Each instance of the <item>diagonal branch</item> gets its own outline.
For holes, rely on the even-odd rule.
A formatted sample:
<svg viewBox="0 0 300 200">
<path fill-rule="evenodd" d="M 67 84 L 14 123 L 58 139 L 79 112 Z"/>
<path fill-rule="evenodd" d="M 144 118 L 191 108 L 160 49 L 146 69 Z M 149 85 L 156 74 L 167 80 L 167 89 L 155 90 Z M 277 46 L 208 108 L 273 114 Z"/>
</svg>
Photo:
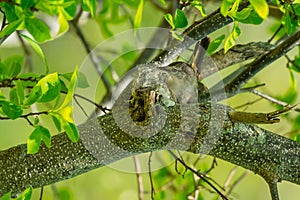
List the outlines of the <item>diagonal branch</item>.
<svg viewBox="0 0 300 200">
<path fill-rule="evenodd" d="M 216 132 L 209 133 L 211 139 L 216 141 L 214 148 L 208 153 L 211 155 L 243 167 L 271 180 L 281 181 L 282 180 L 289 181 L 296 184 L 300 184 L 300 173 L 299 169 L 300 159 L 300 144 L 296 142 L 260 128 L 255 125 L 250 125 L 239 123 L 234 124 L 228 119 L 222 121 L 217 114 L 210 116 L 210 106 L 203 104 L 199 104 L 201 112 L 199 116 L 198 131 L 192 142 L 189 133 L 178 133 L 178 123 L 181 113 L 180 106 L 166 108 L 167 118 L 164 126 L 156 136 L 156 141 L 153 136 L 140 138 L 142 142 L 130 142 L 123 130 L 119 128 L 119 122 L 114 121 L 114 117 L 111 113 L 98 117 L 97 121 L 89 121 L 79 126 L 81 136 L 81 140 L 77 143 L 72 143 L 67 138 L 66 134 L 62 133 L 53 137 L 52 142 L 52 147 L 48 150 L 43 144 L 38 154 L 30 155 L 26 154 L 26 143 L 0 152 L 0 196 L 11 190 L 13 194 L 17 194 L 30 186 L 36 188 L 74 177 L 81 174 L 132 155 L 163 149 L 184 150 L 197 154 L 203 151 L 202 141 L 208 133 L 210 121 L 217 125 L 223 127 L 220 133 Z M 160 141 L 167 140 L 169 136 L 173 139 L 172 145 L 164 146 Z M 225 107 L 220 105 L 215 110 L 216 113 L 224 112 Z M 186 120 L 196 120 L 185 115 Z M 127 145 L 130 145 L 131 149 L 125 151 Z M 189 148 L 185 148 L 185 144 L 190 144 Z"/>
</svg>

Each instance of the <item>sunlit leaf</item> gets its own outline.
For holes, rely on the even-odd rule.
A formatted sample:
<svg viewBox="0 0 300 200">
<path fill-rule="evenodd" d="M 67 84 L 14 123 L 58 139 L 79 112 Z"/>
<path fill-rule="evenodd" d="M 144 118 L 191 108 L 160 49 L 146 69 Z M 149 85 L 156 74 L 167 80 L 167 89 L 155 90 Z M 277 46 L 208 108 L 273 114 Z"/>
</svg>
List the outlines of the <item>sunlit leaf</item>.
<svg viewBox="0 0 300 200">
<path fill-rule="evenodd" d="M 48 26 L 42 21 L 38 19 L 34 18 L 25 18 L 25 25 L 28 31 L 33 37 L 37 42 L 44 42 L 47 40 L 51 39 L 50 30 Z"/>
<path fill-rule="evenodd" d="M 257 13 L 262 19 L 266 19 L 268 17 L 269 13 L 269 8 L 267 3 L 266 0 L 249 0 L 251 5 L 255 8 L 254 9 Z"/>
<path fill-rule="evenodd" d="M 224 53 L 226 53 L 229 49 L 235 45 L 236 41 L 236 39 L 240 36 L 241 32 L 240 28 L 239 28 L 237 20 L 236 22 L 235 20 L 234 25 L 232 31 L 225 41 L 224 48 Z"/>
<path fill-rule="evenodd" d="M 41 126 L 37 126 L 34 130 L 30 135 L 28 139 L 27 140 L 27 154 L 34 154 L 38 152 L 39 150 L 42 138 L 41 130 Z"/>
<path fill-rule="evenodd" d="M 27 188 L 24 192 L 23 192 L 20 194 L 16 200 L 30 200 L 32 195 L 32 189 L 33 191 L 32 187 Z"/>
<path fill-rule="evenodd" d="M 42 91 L 40 85 L 35 85 L 31 91 L 27 99 L 25 100 L 24 105 L 31 105 L 39 100 L 42 96 Z"/>
<path fill-rule="evenodd" d="M 142 20 L 143 9 L 144 5 L 144 0 L 140 0 L 136 14 L 134 20 L 134 28 L 139 28 Z"/>
<path fill-rule="evenodd" d="M 33 40 L 27 36 L 22 34 L 20 35 L 24 38 L 25 38 L 30 45 L 35 51 L 42 59 L 45 64 L 46 68 L 46 73 L 48 73 L 49 69 L 48 63 L 43 51 L 39 45 Z"/>
<path fill-rule="evenodd" d="M 49 74 L 41 79 L 37 84 L 37 85 L 41 87 L 42 95 L 42 97 L 37 101 L 42 102 L 48 102 L 54 100 L 60 93 L 60 83 L 57 72 L 55 73 Z"/>
<path fill-rule="evenodd" d="M 60 113 L 56 111 L 52 111 L 51 114 L 55 118 L 59 121 L 60 126 L 64 129 L 67 135 L 72 142 L 77 142 L 79 138 L 79 134 L 76 125 L 72 123 L 67 121 Z M 57 123 L 56 121 L 55 123 Z"/>
<path fill-rule="evenodd" d="M 171 25 L 172 29 L 175 29 L 175 25 L 173 20 L 173 16 L 169 13 L 168 13 L 164 15 L 164 17 L 169 24 Z"/>
<path fill-rule="evenodd" d="M 90 12 L 93 18 L 95 18 L 96 14 L 97 6 L 97 0 L 83 0 L 82 3 L 82 8 L 86 11 Z"/>
<path fill-rule="evenodd" d="M 13 32 L 17 30 L 18 26 L 19 27 L 23 20 L 23 18 L 21 18 L 15 21 L 11 22 L 6 26 L 5 27 L 0 33 L 0 38 L 3 38 L 4 36 L 8 36 L 13 33 Z"/>
<path fill-rule="evenodd" d="M 228 14 L 228 12 L 230 8 L 232 3 L 226 0 L 223 0 L 221 6 L 220 11 L 223 16 L 227 16 Z"/>
<path fill-rule="evenodd" d="M 206 12 L 204 7 L 202 3 L 199 2 L 201 1 L 195 0 L 191 2 L 191 5 L 199 10 L 201 15 L 205 17 L 206 16 Z"/>
<path fill-rule="evenodd" d="M 263 20 L 253 9 L 252 11 L 248 17 L 244 19 L 239 19 L 238 21 L 243 23 L 246 24 L 251 24 L 258 25 L 262 23 L 263 21 Z"/>
<path fill-rule="evenodd" d="M 216 49 L 217 51 L 217 49 L 221 44 L 224 40 L 225 39 L 225 35 L 223 35 L 219 36 L 219 37 L 215 39 L 211 42 L 210 43 L 207 50 L 207 52 L 210 56 Z"/>
<path fill-rule="evenodd" d="M 175 28 L 183 28 L 187 26 L 188 24 L 187 18 L 185 14 L 182 10 L 178 9 L 176 9 L 175 13 L 174 22 Z"/>
<path fill-rule="evenodd" d="M 77 79 L 77 87 L 80 88 L 86 88 L 90 86 L 88 82 L 87 78 L 82 72 L 78 72 Z M 61 75 L 68 80 L 69 81 L 70 81 L 73 73 L 66 73 Z"/>
<path fill-rule="evenodd" d="M 51 135 L 48 129 L 42 126 L 36 126 L 33 132 L 32 132 L 27 140 L 27 153 L 30 154 L 34 154 L 38 152 L 41 144 L 41 141 L 44 141 L 45 144 L 49 149 L 51 145 Z"/>
<path fill-rule="evenodd" d="M 69 29 L 69 24 L 64 15 L 61 11 L 58 16 L 58 20 L 59 26 L 60 26 L 58 31 L 57 34 L 58 35 L 59 35 L 65 32 Z"/>
<path fill-rule="evenodd" d="M 7 193 L 0 198 L 0 200 L 10 200 L 11 195 L 11 191 Z"/>
<path fill-rule="evenodd" d="M 73 73 L 69 84 L 69 88 L 66 96 L 63 103 L 62 104 L 57 110 L 61 109 L 67 106 L 72 100 L 75 90 L 77 82 L 78 67 L 77 66 Z"/>
</svg>

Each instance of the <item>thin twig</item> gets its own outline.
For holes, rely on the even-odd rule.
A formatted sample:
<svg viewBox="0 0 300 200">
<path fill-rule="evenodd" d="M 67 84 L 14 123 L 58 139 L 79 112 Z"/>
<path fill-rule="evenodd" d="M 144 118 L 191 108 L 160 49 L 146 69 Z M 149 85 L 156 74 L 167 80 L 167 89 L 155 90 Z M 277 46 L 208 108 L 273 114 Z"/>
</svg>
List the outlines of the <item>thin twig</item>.
<svg viewBox="0 0 300 200">
<path fill-rule="evenodd" d="M 215 190 L 222 198 L 222 199 L 227 200 L 229 199 L 221 192 L 211 183 L 206 179 L 206 177 L 197 171 L 196 171 L 190 167 L 182 160 L 178 157 L 171 151 L 169 149 L 170 154 L 176 159 L 176 161 L 180 162 L 185 168 L 189 170 L 195 174 L 202 180 Z"/>
<path fill-rule="evenodd" d="M 279 100 L 272 97 L 268 95 L 263 93 L 256 90 L 252 90 L 251 92 L 256 95 L 261 97 L 271 102 L 282 106 L 290 109 L 294 108 L 294 106 L 285 102 Z"/>
<path fill-rule="evenodd" d="M 232 192 L 233 190 L 241 180 L 247 176 L 250 172 L 249 170 L 246 170 L 243 174 L 239 176 L 237 180 L 234 181 L 226 194 L 226 196 L 229 196 Z"/>
<path fill-rule="evenodd" d="M 137 178 L 138 192 L 138 198 L 139 200 L 143 200 L 143 192 L 144 194 L 143 183 L 141 173 L 141 168 L 138 156 L 136 155 L 133 156 L 134 162 L 136 173 Z"/>
<path fill-rule="evenodd" d="M 36 112 L 25 114 L 18 117 L 21 118 L 27 119 L 27 117 L 32 116 L 46 114 L 44 115 L 48 115 L 50 113 L 47 111 L 44 111 L 40 112 Z M 12 119 L 8 117 L 4 117 L 0 116 L 0 120 L 10 120 Z"/>
<path fill-rule="evenodd" d="M 148 160 L 148 172 L 150 181 L 151 189 L 151 199 L 154 200 L 155 190 L 152 176 L 151 161 L 151 159 L 153 154 L 154 153 L 150 152 Z"/>
<path fill-rule="evenodd" d="M 44 187 L 42 186 L 40 191 L 40 195 L 39 200 L 42 200 L 43 199 Z"/>
</svg>

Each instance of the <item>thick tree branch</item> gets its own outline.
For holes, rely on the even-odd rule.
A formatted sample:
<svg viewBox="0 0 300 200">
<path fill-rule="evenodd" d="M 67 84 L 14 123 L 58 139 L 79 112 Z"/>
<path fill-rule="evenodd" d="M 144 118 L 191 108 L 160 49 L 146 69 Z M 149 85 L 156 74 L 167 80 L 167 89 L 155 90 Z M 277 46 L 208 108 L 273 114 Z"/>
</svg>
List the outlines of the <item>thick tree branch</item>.
<svg viewBox="0 0 300 200">
<path fill-rule="evenodd" d="M 224 113 L 227 108 L 221 105 L 215 106 L 212 116 L 210 115 L 211 109 L 209 105 L 200 104 L 199 106 L 197 134 L 192 139 L 190 133 L 178 131 L 182 106 L 169 107 L 165 110 L 167 114 L 167 118 L 163 127 L 156 135 L 147 137 L 138 137 L 131 141 L 132 136 L 119 128 L 120 121 L 116 122 L 111 113 L 99 117 L 97 121 L 89 121 L 79 126 L 81 136 L 81 140 L 77 143 L 70 142 L 66 135 L 62 133 L 53 137 L 52 142 L 52 147 L 48 150 L 43 144 L 38 154 L 30 155 L 26 154 L 26 144 L 19 145 L 4 151 L 0 152 L 0 196 L 11 190 L 13 194 L 17 194 L 29 186 L 36 188 L 70 178 L 121 159 L 130 156 L 141 153 L 164 149 L 169 149 L 186 150 L 197 154 L 203 152 L 241 166 L 271 180 L 281 181 L 282 180 L 289 181 L 296 184 L 300 184 L 300 174 L 299 167 L 300 147 L 299 143 L 262 129 L 254 125 L 250 125 L 238 123 L 234 124 L 228 119 L 220 119 L 220 113 Z M 192 116 L 184 116 L 186 121 L 196 121 Z M 188 111 L 194 108 L 193 106 L 183 108 Z M 210 122 L 213 122 L 213 127 L 210 127 Z M 219 126 L 222 129 L 215 128 Z"/>
</svg>

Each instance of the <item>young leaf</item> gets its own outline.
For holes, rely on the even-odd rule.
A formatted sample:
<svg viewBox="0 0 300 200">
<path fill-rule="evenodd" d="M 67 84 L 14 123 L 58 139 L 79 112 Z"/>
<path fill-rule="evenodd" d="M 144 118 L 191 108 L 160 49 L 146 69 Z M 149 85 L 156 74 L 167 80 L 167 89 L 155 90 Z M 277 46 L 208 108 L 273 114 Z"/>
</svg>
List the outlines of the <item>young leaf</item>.
<svg viewBox="0 0 300 200">
<path fill-rule="evenodd" d="M 16 105 L 10 102 L 6 101 L 1 101 L 0 103 L 2 106 L 2 110 L 5 114 L 6 115 L 11 119 L 15 119 L 21 116 L 23 112 L 23 111 L 22 107 Z"/>
<path fill-rule="evenodd" d="M 11 195 L 11 191 L 7 193 L 0 198 L 0 200 L 10 200 Z"/>
<path fill-rule="evenodd" d="M 20 194 L 16 200 L 30 200 L 32 195 L 32 187 L 27 188 L 21 195 Z"/>
<path fill-rule="evenodd" d="M 257 13 L 262 19 L 266 19 L 268 17 L 269 13 L 269 8 L 267 3 L 266 0 L 249 0 L 251 5 L 252 5 L 254 9 Z"/>
<path fill-rule="evenodd" d="M 239 19 L 238 21 L 245 24 L 251 24 L 258 25 L 262 23 L 263 21 L 263 20 L 253 9 L 252 11 L 248 17 L 244 19 Z"/>
<path fill-rule="evenodd" d="M 19 34 L 24 38 L 25 38 L 30 45 L 35 51 L 42 59 L 46 67 L 46 75 L 49 71 L 49 68 L 47 60 L 43 52 L 43 51 L 39 45 L 33 40 L 27 36 L 22 34 Z"/>
<path fill-rule="evenodd" d="M 210 43 L 207 50 L 207 53 L 210 55 L 219 47 L 224 40 L 225 39 L 225 35 L 222 35 L 220 36 L 211 42 Z"/>
<path fill-rule="evenodd" d="M 175 28 L 183 28 L 187 26 L 188 24 L 187 18 L 185 14 L 182 10 L 178 9 L 176 9 L 175 13 L 174 22 Z"/>
<path fill-rule="evenodd" d="M 59 31 L 58 29 L 57 35 L 59 35 L 65 32 L 69 29 L 69 24 L 67 20 L 62 12 L 62 10 L 58 15 L 58 22 L 60 26 Z"/>
<path fill-rule="evenodd" d="M 37 84 L 38 85 L 41 87 L 42 95 L 41 99 L 37 100 L 40 102 L 48 102 L 54 100 L 60 93 L 60 82 L 57 73 L 51 73 L 53 74 L 49 74 L 41 79 Z"/>
<path fill-rule="evenodd" d="M 236 39 L 240 36 L 241 32 L 240 28 L 239 28 L 237 20 L 236 22 L 235 20 L 234 25 L 232 31 L 228 37 L 227 38 L 225 42 L 224 49 L 224 53 L 226 53 L 229 49 L 235 45 Z"/>
<path fill-rule="evenodd" d="M 71 78 L 68 91 L 63 103 L 62 104 L 57 110 L 59 110 L 67 106 L 71 101 L 74 94 L 77 82 L 78 67 L 77 66 L 73 73 Z"/>
<path fill-rule="evenodd" d="M 169 24 L 171 25 L 172 29 L 175 29 L 175 26 L 173 18 L 171 14 L 169 13 L 168 13 L 164 15 L 164 17 Z"/>
<path fill-rule="evenodd" d="M 93 18 L 97 17 L 96 16 L 97 4 L 97 0 L 83 0 L 82 3 L 82 8 L 86 11 L 90 12 Z"/>
<path fill-rule="evenodd" d="M 86 77 L 82 72 L 78 72 L 77 79 L 78 82 L 77 85 L 78 88 L 86 88 L 90 86 Z M 68 80 L 69 81 L 70 81 L 73 73 L 66 73 L 61 75 Z"/>
<path fill-rule="evenodd" d="M 39 100 L 42 96 L 42 91 L 40 85 L 35 85 L 31 91 L 27 99 L 25 100 L 24 105 L 28 105 L 27 106 L 31 105 Z"/>
<path fill-rule="evenodd" d="M 226 1 L 228 0 L 223 0 L 222 2 L 220 11 L 222 15 L 226 17 L 228 14 L 228 12 L 232 3 L 233 2 Z"/>
<path fill-rule="evenodd" d="M 54 112 L 51 112 L 51 115 L 59 121 L 59 126 L 63 126 L 62 127 L 65 131 L 69 138 L 72 142 L 77 142 L 79 138 L 79 134 L 77 128 L 74 123 L 67 121 L 70 119 L 63 118 L 66 116 L 60 115 L 62 114 L 56 111 L 52 111 Z M 69 118 L 69 116 L 66 117 Z M 57 123 L 56 121 L 55 123 Z"/>
<path fill-rule="evenodd" d="M 51 39 L 50 30 L 48 26 L 42 21 L 38 19 L 34 18 L 25 18 L 25 25 L 28 31 L 33 37 L 37 42 L 44 42 L 47 40 Z"/>
<path fill-rule="evenodd" d="M 9 77 L 14 77 L 18 75 L 21 71 L 21 70 L 23 63 L 23 56 L 17 55 L 13 55 L 15 56 L 12 56 L 6 59 L 3 63 L 4 64 L 6 68 L 6 72 L 5 74 Z"/>
<path fill-rule="evenodd" d="M 200 11 L 200 13 L 204 18 L 206 16 L 206 12 L 204 7 L 203 4 L 201 4 L 199 0 L 195 0 L 191 2 L 191 6 L 192 6 L 196 8 Z"/>
<path fill-rule="evenodd" d="M 30 8 L 33 7 L 36 3 L 36 1 L 34 0 L 21 0 L 20 4 L 22 9 Z"/>
<path fill-rule="evenodd" d="M 34 130 L 30 135 L 28 139 L 27 140 L 27 154 L 33 154 L 37 153 L 40 147 L 41 141 L 41 133 L 40 128 L 42 126 L 37 126 Z"/>
<path fill-rule="evenodd" d="M 144 0 L 140 0 L 137 10 L 134 20 L 134 27 L 135 29 L 140 27 L 141 22 L 142 20 L 143 8 L 144 4 Z"/>
<path fill-rule="evenodd" d="M 49 130 L 45 128 L 42 126 L 36 126 L 34 130 L 30 135 L 27 141 L 27 153 L 29 154 L 33 154 L 37 153 L 40 147 L 41 141 L 43 140 L 45 144 L 48 148 L 50 148 L 51 142 L 51 136 Z"/>
<path fill-rule="evenodd" d="M 23 20 L 23 18 L 21 18 L 15 21 L 11 22 L 6 26 L 5 27 L 0 33 L 0 38 L 3 38 L 4 36 L 8 36 L 14 32 L 19 27 Z"/>
</svg>

